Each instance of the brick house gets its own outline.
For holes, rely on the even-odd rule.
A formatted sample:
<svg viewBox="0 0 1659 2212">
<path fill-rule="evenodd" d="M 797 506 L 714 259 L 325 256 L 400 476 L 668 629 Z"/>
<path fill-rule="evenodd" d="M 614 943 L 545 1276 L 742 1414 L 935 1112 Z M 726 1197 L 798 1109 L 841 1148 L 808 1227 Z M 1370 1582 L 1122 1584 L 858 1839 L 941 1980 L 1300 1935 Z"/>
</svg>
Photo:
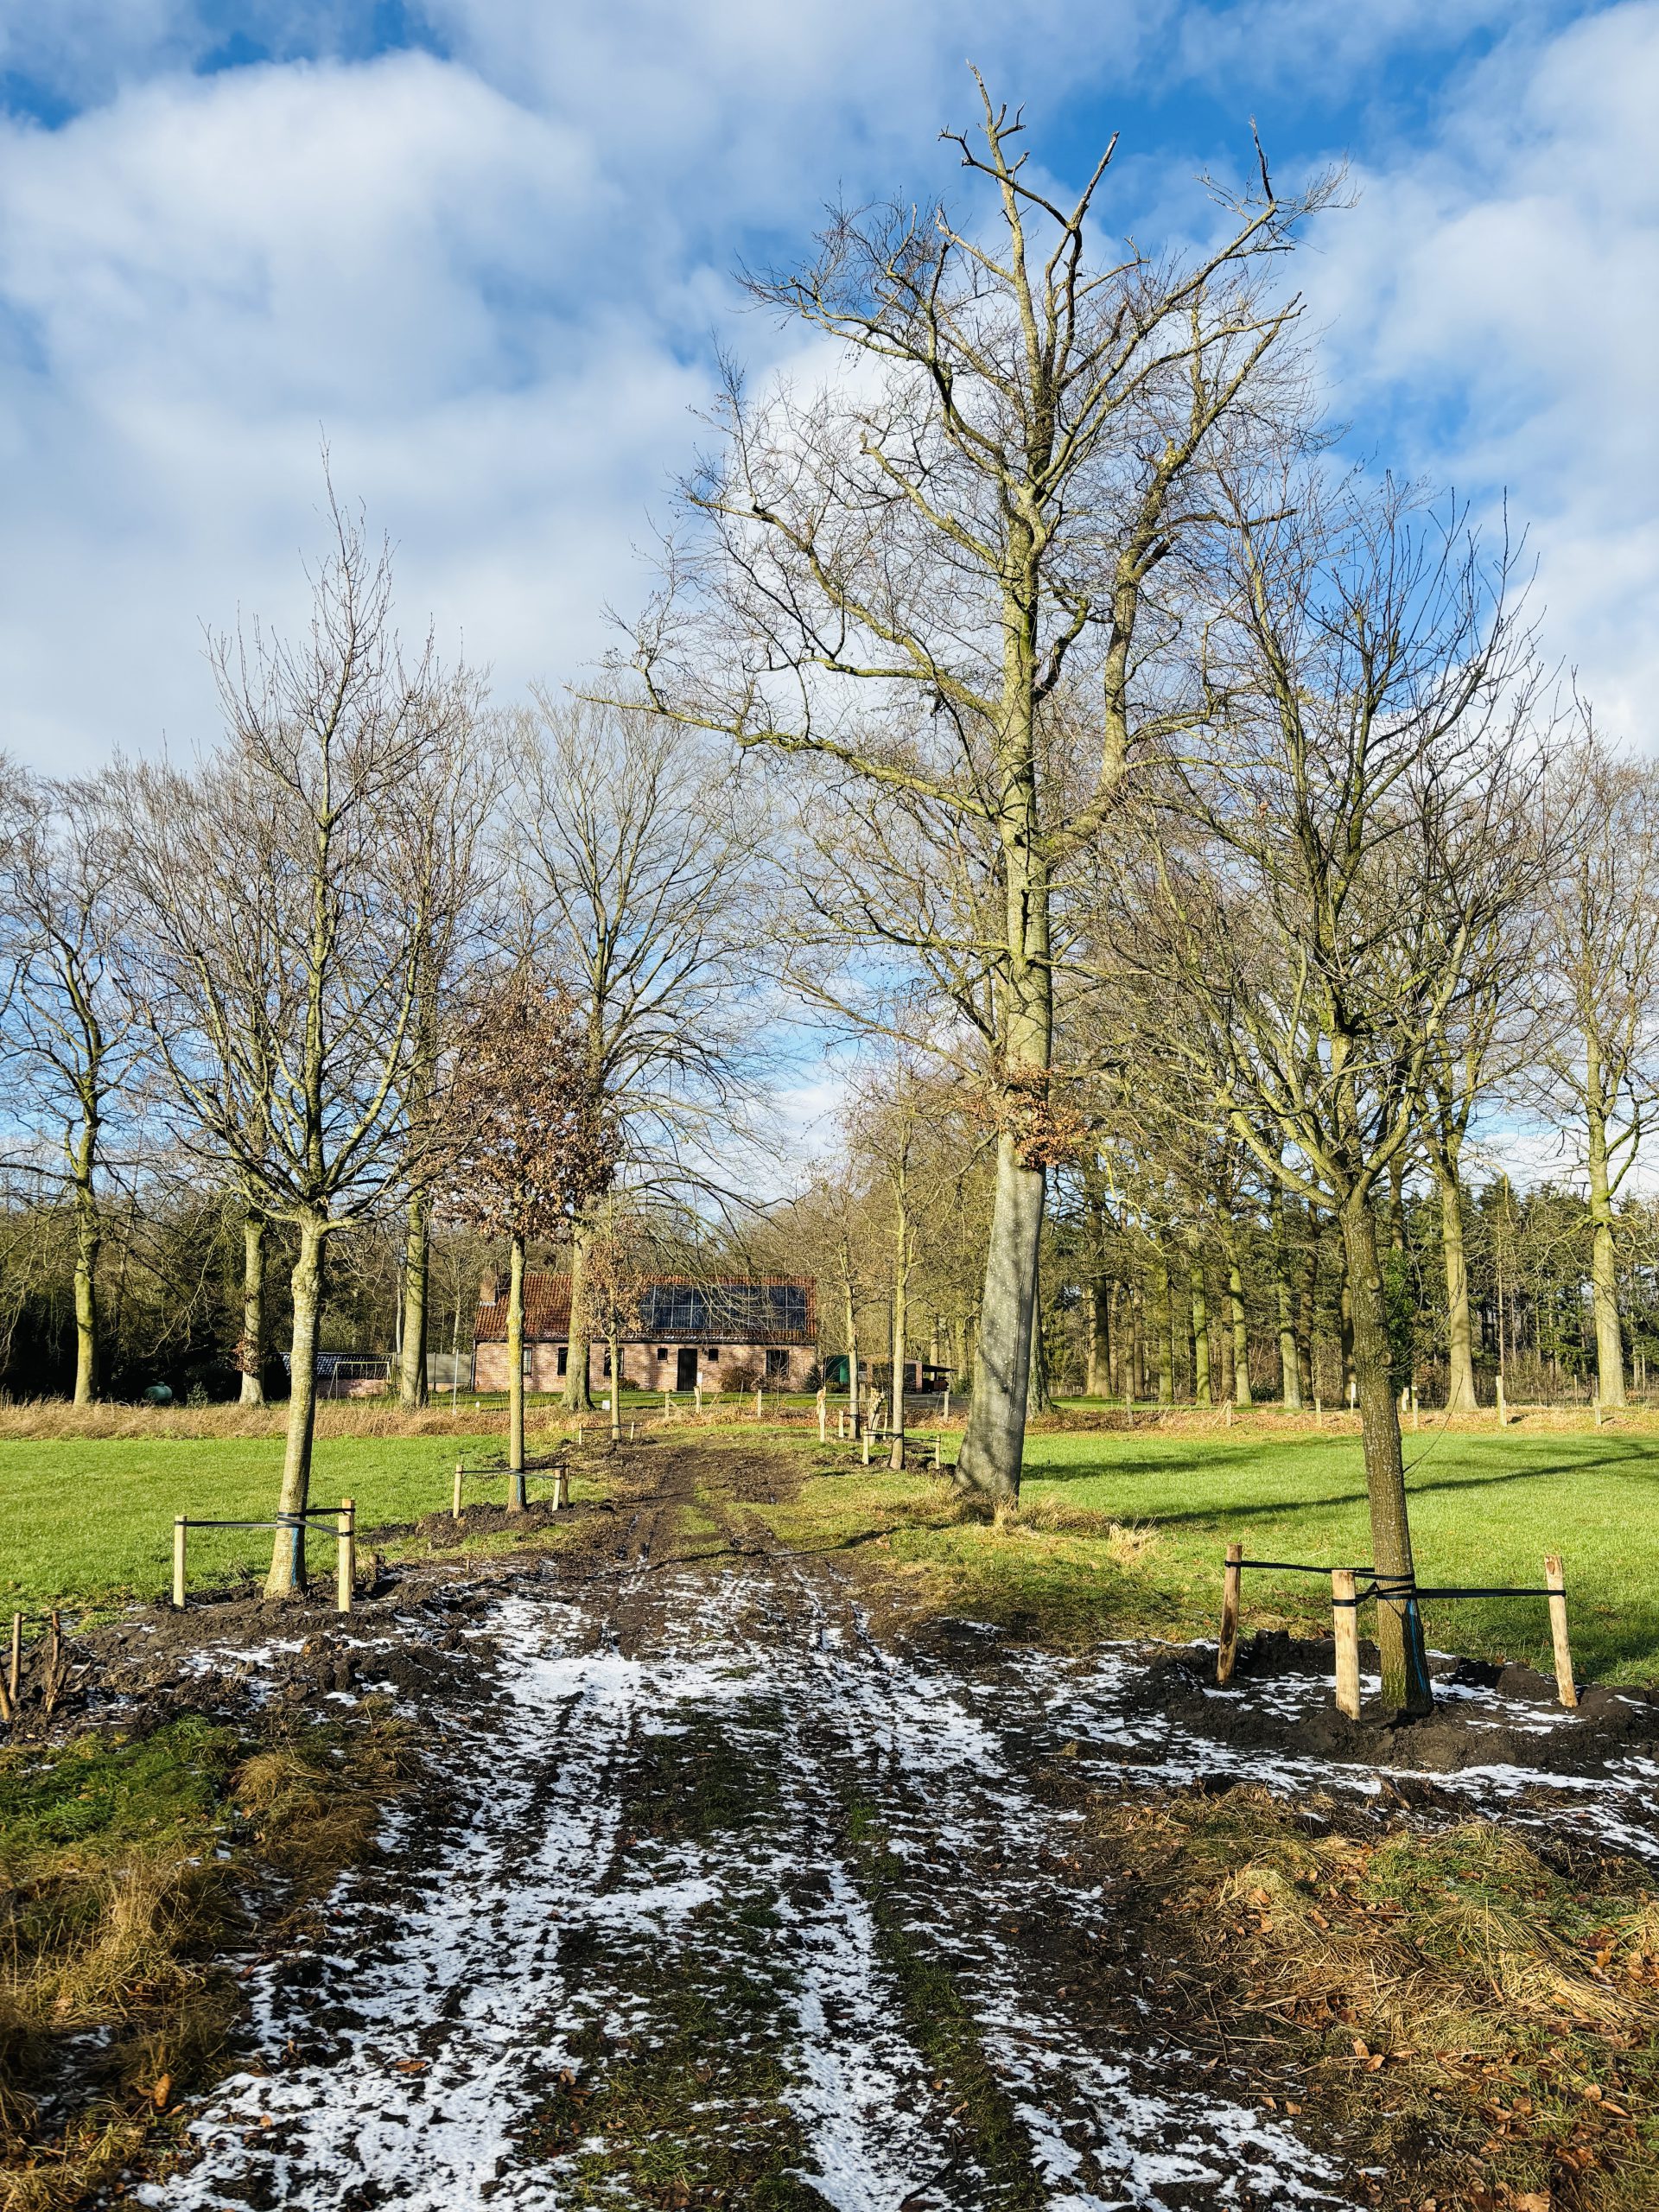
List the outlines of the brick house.
<svg viewBox="0 0 1659 2212">
<path fill-rule="evenodd" d="M 752 1389 L 760 1384 L 790 1391 L 815 1387 L 819 1359 L 815 1286 L 807 1280 L 779 1278 L 706 1280 L 672 1277 L 652 1280 L 643 1297 L 639 1325 L 620 1344 L 623 1383 L 654 1391 Z M 568 1274 L 527 1270 L 524 1291 L 526 1385 L 533 1391 L 553 1393 L 562 1389 L 568 1370 L 571 1290 Z M 482 1391 L 506 1389 L 507 1297 L 493 1276 L 482 1280 L 474 1339 L 473 1387 Z M 595 1341 L 590 1348 L 589 1384 L 601 1389 L 608 1378 L 609 1347 Z"/>
</svg>

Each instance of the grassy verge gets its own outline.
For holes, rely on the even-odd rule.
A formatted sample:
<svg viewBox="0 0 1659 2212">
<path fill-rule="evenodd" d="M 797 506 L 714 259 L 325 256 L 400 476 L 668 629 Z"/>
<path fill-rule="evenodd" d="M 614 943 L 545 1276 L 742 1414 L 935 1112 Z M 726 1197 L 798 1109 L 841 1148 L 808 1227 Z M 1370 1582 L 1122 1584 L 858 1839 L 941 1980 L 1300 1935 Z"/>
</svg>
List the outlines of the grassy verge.
<svg viewBox="0 0 1659 2212">
<path fill-rule="evenodd" d="M 1065 1643 L 1127 1633 L 1185 1638 L 1214 1633 L 1222 1551 L 1229 1537 L 1243 1539 L 1249 1556 L 1331 1564 L 1366 1560 L 1370 1537 L 1357 1438 L 1252 1433 L 1242 1429 L 1184 1434 L 1136 1432 L 1034 1433 L 1028 1441 L 1022 1521 L 1003 1534 L 964 1512 L 946 1487 L 922 1474 L 894 1475 L 804 1446 L 811 1475 L 789 1504 L 766 1510 L 778 1534 L 803 1547 L 855 1547 L 892 1567 L 918 1606 L 970 1611 Z M 1659 1679 L 1659 1438 L 1609 1429 L 1585 1433 L 1453 1433 L 1420 1439 L 1409 1482 L 1418 1571 L 1426 1583 L 1536 1585 L 1546 1550 L 1565 1554 L 1575 1658 L 1581 1674 L 1610 1681 Z M 1550 1664 L 1547 1617 L 1541 1601 L 1493 1599 L 1427 1606 L 1430 1643 L 1476 1656 Z M 1316 1579 L 1261 1573 L 1245 1578 L 1246 1627 L 1329 1628 L 1328 1587 Z"/>
<path fill-rule="evenodd" d="M 291 1915 L 365 1848 L 403 1757 L 400 1726 L 369 1704 L 357 1724 L 289 1721 L 260 1743 L 187 1714 L 137 1740 L 91 1732 L 50 1749 L 20 1745 L 0 1751 L 0 1863 L 8 1937 L 0 1964 L 0 2207 L 6 2212 L 48 2212 L 81 2202 L 140 2160 L 151 2167 L 175 2147 L 178 2099 L 219 2069 L 238 2007 L 235 1979 L 221 1954 L 255 1933 L 245 1899 L 249 1872 L 278 1869 Z"/>
<path fill-rule="evenodd" d="M 1406 1830 L 1357 1839 L 1318 1830 L 1263 1792 L 1245 1789 L 1221 1797 L 1101 1803 L 1092 1825 L 1110 1847 L 1166 1893 L 1171 1914 L 1224 1995 L 1229 2036 L 1279 2070 L 1280 2100 L 1292 2114 L 1316 2107 L 1392 2177 L 1414 2176 L 1411 2197 L 1479 2211 L 1571 2204 L 1589 2212 L 1630 2212 L 1659 2201 L 1659 1890 L 1636 1864 L 1598 1858 L 1551 1862 L 1512 1833 L 1480 1821 L 1429 1835 Z"/>
</svg>

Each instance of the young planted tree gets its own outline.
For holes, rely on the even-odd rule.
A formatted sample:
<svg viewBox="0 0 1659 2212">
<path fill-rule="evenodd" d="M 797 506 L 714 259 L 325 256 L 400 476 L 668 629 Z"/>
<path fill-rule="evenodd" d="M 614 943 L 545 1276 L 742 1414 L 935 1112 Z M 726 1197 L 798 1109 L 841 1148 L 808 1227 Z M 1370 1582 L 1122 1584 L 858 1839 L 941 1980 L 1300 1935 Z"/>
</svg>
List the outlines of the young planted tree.
<svg viewBox="0 0 1659 2212">
<path fill-rule="evenodd" d="M 569 1235 L 574 1221 L 609 1187 L 617 1157 L 614 1130 L 602 1094 L 594 1083 L 579 1002 L 560 985 L 544 985 L 522 969 L 491 993 L 454 1046 L 454 1071 L 443 1100 L 444 1136 L 440 1187 L 446 1211 L 509 1243 L 507 1329 L 510 1505 L 516 1510 L 524 1504 L 524 1281 L 529 1243 Z"/>
<path fill-rule="evenodd" d="M 1659 779 L 1649 764 L 1620 762 L 1588 731 L 1579 747 L 1558 761 L 1546 806 L 1560 828 L 1562 860 L 1544 892 L 1539 958 L 1531 980 L 1548 1013 L 1541 1055 L 1543 1098 L 1553 1119 L 1580 1132 L 1588 1221 L 1598 1400 L 1605 1407 L 1625 1402 L 1625 1366 L 1618 1289 L 1617 1204 L 1637 1154 L 1644 1124 L 1659 1094 L 1659 1027 L 1652 985 L 1659 944 Z"/>
<path fill-rule="evenodd" d="M 954 138 L 968 171 L 989 187 L 995 214 L 986 228 L 904 206 L 837 216 L 806 267 L 753 283 L 755 298 L 833 341 L 845 374 L 804 400 L 782 385 L 753 405 L 734 379 L 722 403 L 723 450 L 688 488 L 690 535 L 639 634 L 634 666 L 659 712 L 881 791 L 911 795 L 995 849 L 999 912 L 985 948 L 996 1015 L 991 1072 L 999 1094 L 997 1185 L 978 1323 L 975 1389 L 958 1478 L 1002 1502 L 1018 1497 L 1044 1201 L 1054 988 L 1051 921 L 1054 874 L 1109 819 L 1135 759 L 1206 711 L 1201 695 L 1174 695 L 1151 673 L 1164 617 L 1185 594 L 1212 527 L 1206 473 L 1222 445 L 1280 438 L 1284 397 L 1274 365 L 1297 310 L 1266 278 L 1311 200 L 1278 196 L 1262 163 L 1260 191 L 1221 199 L 1227 221 L 1212 251 L 1094 263 L 1088 241 L 1112 147 L 1072 201 L 1051 199 L 1027 172 L 1021 121 L 984 94 L 980 133 Z M 1052 775 L 1048 746 L 1059 703 L 1087 696 L 1095 752 L 1088 768 Z"/>
<path fill-rule="evenodd" d="M 121 884 L 119 852 L 95 785 L 36 780 L 14 770 L 0 854 L 0 963 L 7 985 L 0 1035 L 0 1074 L 10 1093 L 14 1118 L 37 1136 L 43 1161 L 55 1156 L 61 1166 L 43 1173 L 67 1193 L 73 1245 L 73 1296 L 76 1351 L 74 1402 L 86 1405 L 99 1394 L 104 1348 L 99 1271 L 105 1237 L 105 1188 L 108 1170 L 108 1124 L 113 1104 L 132 1075 L 138 1033 L 114 973 Z"/>
<path fill-rule="evenodd" d="M 1453 519 L 1440 526 L 1390 493 L 1322 499 L 1314 486 L 1254 486 L 1236 496 L 1238 583 L 1233 709 L 1203 766 L 1172 785 L 1170 807 L 1119 912 L 1114 955 L 1141 980 L 1141 1017 L 1161 1050 L 1203 1084 L 1210 1110 L 1288 1192 L 1336 1215 L 1344 1257 L 1376 1570 L 1382 1586 L 1378 1630 L 1385 1700 L 1415 1713 L 1433 1705 L 1418 1608 L 1375 1203 L 1392 1162 L 1411 1142 L 1427 1060 L 1484 978 L 1484 951 L 1538 888 L 1540 846 L 1529 800 L 1538 759 L 1529 721 L 1535 679 L 1528 638 L 1503 602 L 1504 569 L 1491 571 Z"/>
<path fill-rule="evenodd" d="M 613 1189 L 596 1213 L 590 1198 L 586 1203 L 590 1230 L 587 1280 L 588 1313 L 607 1347 L 609 1382 L 610 1433 L 614 1444 L 621 1436 L 622 1346 L 640 1326 L 645 1298 L 652 1279 L 647 1241 L 640 1217 L 620 1206 Z"/>
<path fill-rule="evenodd" d="M 432 1132 L 410 1117 L 406 1077 L 418 1005 L 420 961 L 439 909 L 462 899 L 423 818 L 435 760 L 460 759 L 455 725 L 473 711 L 472 682 L 441 671 L 429 645 L 412 664 L 403 657 L 391 623 L 391 562 L 336 505 L 331 552 L 315 579 L 311 626 L 298 642 L 272 639 L 257 628 L 215 647 L 226 741 L 193 773 L 157 764 L 118 766 L 111 779 L 124 824 L 120 861 L 135 913 L 123 951 L 129 1002 L 142 1020 L 168 1084 L 173 1122 L 185 1147 L 219 1175 L 227 1171 L 265 1217 L 288 1224 L 296 1236 L 289 1417 L 278 1511 L 291 1520 L 278 1534 L 266 1591 L 279 1598 L 304 1585 L 302 1516 L 308 1504 L 325 1256 L 330 1240 L 378 1212 L 406 1179 L 425 1171 Z"/>
</svg>

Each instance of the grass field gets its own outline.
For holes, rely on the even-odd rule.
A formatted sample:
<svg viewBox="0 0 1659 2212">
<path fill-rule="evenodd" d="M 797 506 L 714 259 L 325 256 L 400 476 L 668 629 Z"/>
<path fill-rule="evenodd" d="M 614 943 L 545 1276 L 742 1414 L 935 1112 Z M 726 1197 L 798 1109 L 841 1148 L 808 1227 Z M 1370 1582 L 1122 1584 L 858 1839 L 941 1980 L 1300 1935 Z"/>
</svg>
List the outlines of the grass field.
<svg viewBox="0 0 1659 2212">
<path fill-rule="evenodd" d="M 1033 1623 L 1068 1639 L 1142 1631 L 1179 1637 L 1213 1633 L 1223 1544 L 1237 1536 L 1251 1558 L 1363 1564 L 1369 1552 L 1359 1440 L 1350 1435 L 1263 1433 L 1243 1426 L 1205 1433 L 1036 1431 L 1028 1440 L 1025 1525 L 1003 1536 L 960 1516 L 938 1484 L 861 1468 L 817 1478 L 772 1518 L 805 1544 L 880 1535 L 882 1554 L 947 1603 Z M 1408 1438 L 1417 1568 L 1425 1584 L 1536 1584 L 1547 1549 L 1565 1554 L 1575 1656 L 1580 1674 L 1605 1680 L 1659 1680 L 1659 1435 L 1611 1427 L 1598 1431 L 1424 1433 Z M 258 1436 L 0 1439 L 0 1607 L 155 1598 L 166 1588 L 174 1514 L 252 1517 L 272 1509 L 283 1450 L 279 1434 Z M 321 1503 L 353 1495 L 362 1529 L 414 1519 L 447 1502 L 454 1435 L 320 1435 L 312 1495 Z M 1434 1647 L 1548 1664 L 1546 1616 L 1541 1601 L 1492 1599 L 1430 1606 L 1427 1626 Z M 1313 1577 L 1247 1574 L 1245 1626 L 1328 1623 L 1328 1587 Z M 192 1533 L 192 1580 L 263 1567 L 270 1539 L 259 1532 Z M 735 1419 L 729 1433 L 746 1444 L 779 1435 L 773 1426 Z M 499 1439 L 462 1439 L 469 1463 L 499 1456 Z M 319 1535 L 314 1564 L 326 1569 L 333 1545 Z"/>
<path fill-rule="evenodd" d="M 948 1602 L 999 1618 L 1022 1615 L 1069 1639 L 1141 1631 L 1179 1637 L 1214 1634 L 1223 1548 L 1230 1536 L 1243 1540 L 1248 1557 L 1325 1564 L 1364 1564 L 1370 1553 L 1360 1446 L 1357 1436 L 1263 1437 L 1243 1428 L 1206 1434 L 1035 1432 L 1028 1440 L 1024 1524 L 1005 1536 L 955 1516 L 937 1485 L 922 1502 L 916 1478 L 863 1471 L 817 1481 L 775 1520 L 804 1543 L 847 1541 L 861 1529 L 890 1529 L 881 1548 L 919 1581 L 932 1580 Z M 1426 1585 L 1538 1585 L 1545 1551 L 1564 1554 L 1576 1667 L 1582 1678 L 1659 1680 L 1659 1437 L 1611 1429 L 1408 1437 L 1414 1536 L 1419 1576 Z M 1428 1605 L 1425 1612 L 1432 1646 L 1549 1667 L 1547 1618 L 1542 1601 L 1493 1599 Z M 1329 1626 L 1329 1585 L 1314 1578 L 1262 1573 L 1244 1577 L 1245 1626 Z"/>
<path fill-rule="evenodd" d="M 258 1517 L 274 1509 L 283 1458 L 281 1437 L 222 1440 L 0 1441 L 0 1606 L 105 1603 L 128 1596 L 149 1600 L 163 1595 L 169 1585 L 173 1517 L 179 1512 L 214 1518 Z M 410 1521 L 447 1504 L 457 1446 L 450 1437 L 362 1438 L 322 1436 L 316 1442 L 311 1497 L 319 1504 L 353 1497 L 360 1529 Z M 269 1562 L 271 1536 L 258 1531 L 192 1531 L 190 1541 L 191 1580 L 222 1581 L 240 1566 L 261 1570 Z M 309 1541 L 313 1572 L 332 1572 L 334 1540 L 319 1533 Z M 466 1439 L 468 1464 L 482 1464 L 493 1452 L 486 1439 Z M 504 1492 L 474 1484 L 467 1496 L 499 1502 Z"/>
</svg>

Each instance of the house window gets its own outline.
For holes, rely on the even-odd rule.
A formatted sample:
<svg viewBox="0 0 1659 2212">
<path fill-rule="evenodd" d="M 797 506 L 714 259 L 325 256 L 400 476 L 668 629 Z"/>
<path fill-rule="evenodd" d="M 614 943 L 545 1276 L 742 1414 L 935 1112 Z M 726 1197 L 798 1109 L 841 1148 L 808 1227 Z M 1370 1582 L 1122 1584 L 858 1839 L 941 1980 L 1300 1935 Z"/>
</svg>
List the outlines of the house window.
<svg viewBox="0 0 1659 2212">
<path fill-rule="evenodd" d="M 766 1371 L 768 1381 L 787 1376 L 789 1361 L 787 1349 L 779 1347 L 768 1347 L 766 1351 Z"/>
<path fill-rule="evenodd" d="M 712 1347 L 708 1350 L 706 1357 L 711 1363 L 718 1363 L 721 1357 L 721 1352 L 719 1347 Z"/>
<path fill-rule="evenodd" d="M 560 1346 L 557 1355 L 557 1373 L 562 1377 L 567 1375 L 569 1362 L 569 1346 Z"/>
<path fill-rule="evenodd" d="M 660 1361 L 665 1361 L 669 1356 L 667 1348 L 664 1346 L 658 1346 L 656 1357 Z"/>
</svg>

